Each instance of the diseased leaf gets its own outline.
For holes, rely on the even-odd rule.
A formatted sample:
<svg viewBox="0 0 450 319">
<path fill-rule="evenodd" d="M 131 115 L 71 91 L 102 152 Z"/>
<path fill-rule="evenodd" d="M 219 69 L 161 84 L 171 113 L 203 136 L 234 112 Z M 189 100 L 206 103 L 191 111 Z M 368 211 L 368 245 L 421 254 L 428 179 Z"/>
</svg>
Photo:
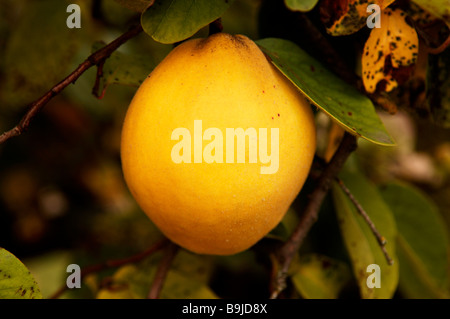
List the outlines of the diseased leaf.
<svg viewBox="0 0 450 319">
<path fill-rule="evenodd" d="M 315 7 L 318 2 L 318 0 L 285 0 L 285 4 L 290 10 L 295 11 L 307 12 L 311 10 Z"/>
<path fill-rule="evenodd" d="M 362 59 L 362 76 L 364 85 L 367 92 L 372 93 L 377 90 L 377 84 L 384 84 L 378 89 L 389 92 L 407 79 L 413 69 L 410 66 L 414 65 L 417 59 L 419 42 L 416 30 L 405 21 L 406 16 L 404 12 L 398 9 L 392 10 L 388 8 L 381 13 L 381 28 L 373 28 L 365 44 Z"/>
<path fill-rule="evenodd" d="M 382 195 L 395 217 L 398 230 L 397 243 L 397 251 L 400 270 L 399 288 L 404 298 L 450 298 L 448 287 L 450 266 L 449 257 L 449 236 L 445 227 L 445 223 L 434 204 L 423 193 L 408 185 L 401 183 L 390 183 L 380 189 Z"/>
<path fill-rule="evenodd" d="M 450 1 L 448 0 L 411 0 L 421 7 L 435 16 L 443 20 L 446 24 L 450 26 Z"/>
<path fill-rule="evenodd" d="M 163 43 L 175 43 L 186 39 L 195 34 L 198 30 L 212 22 L 221 16 L 234 0 L 168 0 L 164 1 L 160 0 L 156 0 L 153 5 L 146 9 L 141 16 L 141 23 L 144 31 L 152 37 L 156 41 Z"/>
<path fill-rule="evenodd" d="M 273 38 L 269 38 L 256 41 L 263 51 L 269 56 L 276 67 L 301 90 L 310 101 L 331 117 L 351 133 L 366 139 L 374 143 L 384 145 L 393 145 L 394 143 L 377 114 L 373 105 L 369 98 L 365 96 L 321 65 L 321 64 L 292 42 L 286 40 Z"/>
<path fill-rule="evenodd" d="M 416 27 L 425 28 L 429 25 L 438 23 L 440 19 L 428 11 L 425 10 L 420 6 L 413 2 L 410 2 L 408 7 L 406 8 L 408 16 L 413 20 Z M 450 1 L 449 4 L 450 6 Z"/>
<path fill-rule="evenodd" d="M 111 55 L 105 62 L 101 78 L 102 87 L 101 91 L 105 91 L 108 86 L 112 84 L 117 84 L 138 87 L 146 78 L 159 62 L 154 59 L 150 56 L 146 55 L 130 54 L 126 54 L 119 51 L 115 51 Z M 93 52 L 105 45 L 101 43 L 96 43 L 93 48 Z"/>
<path fill-rule="evenodd" d="M 310 255 L 301 256 L 298 267 L 298 271 L 292 275 L 292 278 L 294 285 L 303 298 L 312 299 L 337 299 L 341 291 L 351 278 L 351 272 L 347 264 L 341 261 L 317 254 L 308 254 Z"/>
<path fill-rule="evenodd" d="M 396 255 L 396 228 L 395 221 L 388 207 L 383 200 L 375 186 L 370 183 L 362 174 L 354 171 L 344 170 L 339 176 L 357 201 L 364 209 L 374 224 L 378 231 L 387 241 L 386 249 L 389 255 L 394 261 L 393 265 L 389 265 L 375 237 L 367 223 L 344 192 L 336 182 L 332 187 L 332 193 L 336 209 L 338 221 L 342 236 L 352 264 L 353 272 L 359 287 L 361 297 L 370 299 L 375 298 L 392 298 L 397 288 L 399 275 L 399 270 L 398 261 Z M 367 277 L 371 275 L 372 271 L 367 272 L 367 267 L 372 264 L 377 264 L 380 268 L 380 279 L 381 283 L 380 288 L 369 288 L 367 284 Z"/>
<path fill-rule="evenodd" d="M 366 25 L 367 19 L 373 12 L 366 10 L 370 4 L 375 4 L 379 6 L 381 10 L 383 10 L 396 0 L 375 0 L 371 1 L 353 0 L 324 0 L 321 4 L 320 11 L 322 20 L 327 28 L 327 32 L 332 35 L 335 36 L 349 35 L 358 31 Z"/>
<path fill-rule="evenodd" d="M 40 290 L 33 276 L 23 263 L 12 254 L 3 248 L 0 248 L 0 299 L 41 299 L 42 297 Z"/>
</svg>

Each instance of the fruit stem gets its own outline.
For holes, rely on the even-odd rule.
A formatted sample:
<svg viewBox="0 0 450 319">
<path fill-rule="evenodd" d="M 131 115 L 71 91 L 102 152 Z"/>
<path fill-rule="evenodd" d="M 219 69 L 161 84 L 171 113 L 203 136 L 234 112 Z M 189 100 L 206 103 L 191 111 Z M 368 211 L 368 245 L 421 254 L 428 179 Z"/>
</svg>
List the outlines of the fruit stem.
<svg viewBox="0 0 450 319">
<path fill-rule="evenodd" d="M 211 35 L 222 32 L 223 28 L 222 22 L 220 17 L 209 24 L 209 35 Z"/>
</svg>

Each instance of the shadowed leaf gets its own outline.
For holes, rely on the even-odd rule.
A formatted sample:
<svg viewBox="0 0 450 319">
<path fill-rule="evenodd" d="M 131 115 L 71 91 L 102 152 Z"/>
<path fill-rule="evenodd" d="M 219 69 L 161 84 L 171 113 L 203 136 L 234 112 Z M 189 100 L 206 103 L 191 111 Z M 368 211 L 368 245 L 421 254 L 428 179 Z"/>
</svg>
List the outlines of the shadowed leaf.
<svg viewBox="0 0 450 319">
<path fill-rule="evenodd" d="M 153 5 L 144 11 L 141 17 L 141 23 L 144 31 L 152 37 L 156 41 L 163 43 L 174 43 L 184 40 L 193 35 L 202 28 L 220 17 L 231 4 L 235 0 L 168 0 L 166 1 L 156 0 Z"/>
<path fill-rule="evenodd" d="M 340 178 L 369 216 L 379 232 L 387 241 L 386 249 L 390 256 L 394 261 L 393 266 L 388 264 L 379 244 L 367 223 L 356 209 L 355 206 L 337 183 L 333 183 L 332 192 L 337 214 L 338 221 L 343 239 L 352 263 L 353 272 L 359 286 L 361 297 L 370 299 L 375 298 L 392 298 L 398 284 L 399 270 L 396 254 L 395 242 L 396 230 L 395 221 L 388 207 L 383 200 L 375 186 L 370 183 L 363 175 L 357 172 L 344 171 L 340 174 Z M 381 283 L 380 288 L 369 288 L 367 284 L 367 278 L 373 272 L 367 272 L 367 267 L 372 264 L 376 264 L 380 267 L 381 277 L 380 275 Z"/>
<path fill-rule="evenodd" d="M 449 239 L 444 222 L 434 204 L 423 194 L 414 188 L 405 184 L 391 183 L 381 188 L 381 194 L 393 213 L 396 220 L 398 230 L 397 247 L 400 269 L 400 280 L 399 287 L 405 298 L 450 298 L 450 293 L 445 291 L 449 278 Z"/>
<path fill-rule="evenodd" d="M 411 0 L 421 7 L 435 16 L 443 20 L 446 24 L 450 26 L 450 4 L 448 0 Z"/>
<path fill-rule="evenodd" d="M 328 257 L 315 254 L 301 256 L 299 263 L 297 272 L 291 277 L 296 288 L 302 296 L 302 297 L 310 299 L 337 299 L 342 289 L 351 279 L 351 271 L 346 263 Z"/>
</svg>

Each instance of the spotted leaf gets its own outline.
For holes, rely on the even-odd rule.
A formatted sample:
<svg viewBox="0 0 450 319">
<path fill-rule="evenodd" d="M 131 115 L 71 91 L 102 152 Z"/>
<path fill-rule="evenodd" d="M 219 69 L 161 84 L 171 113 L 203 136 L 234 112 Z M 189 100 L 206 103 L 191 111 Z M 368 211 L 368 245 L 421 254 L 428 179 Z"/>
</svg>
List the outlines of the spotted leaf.
<svg viewBox="0 0 450 319">
<path fill-rule="evenodd" d="M 320 10 L 321 18 L 327 28 L 328 33 L 334 36 L 348 35 L 356 32 L 366 25 L 367 18 L 373 13 L 367 10 L 368 6 L 372 4 L 376 4 L 382 9 L 388 8 L 387 7 L 396 0 L 374 0 L 370 1 L 364 0 L 325 0 L 321 2 Z"/>
<path fill-rule="evenodd" d="M 402 11 L 398 9 L 394 10 L 387 8 L 381 13 L 381 28 L 374 28 L 365 44 L 362 59 L 362 73 L 364 86 L 367 92 L 372 93 L 379 89 L 388 92 L 395 88 L 400 83 L 407 79 L 418 57 L 418 37 L 415 29 L 406 22 L 406 14 Z"/>
<path fill-rule="evenodd" d="M 0 247 L 0 299 L 42 299 L 42 295 L 37 283 L 33 276 L 27 268 L 18 258 L 8 251 Z"/>
<path fill-rule="evenodd" d="M 413 0 L 413 3 L 414 2 L 421 7 L 435 16 L 441 19 L 450 27 L 450 1 L 448 0 Z"/>
</svg>

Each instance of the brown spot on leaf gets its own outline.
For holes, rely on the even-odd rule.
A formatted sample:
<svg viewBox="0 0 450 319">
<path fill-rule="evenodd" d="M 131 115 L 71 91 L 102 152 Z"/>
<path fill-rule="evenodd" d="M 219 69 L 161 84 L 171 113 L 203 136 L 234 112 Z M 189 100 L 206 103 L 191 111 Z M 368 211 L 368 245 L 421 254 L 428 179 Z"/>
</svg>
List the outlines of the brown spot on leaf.
<svg viewBox="0 0 450 319">
<path fill-rule="evenodd" d="M 369 50 L 369 48 L 377 48 L 377 54 L 376 58 L 371 55 L 362 55 L 362 66 L 363 82 L 367 92 L 372 93 L 376 91 L 390 91 L 403 82 L 404 74 L 410 70 L 410 66 L 414 64 L 417 58 L 418 46 L 418 37 L 416 31 L 407 24 L 401 10 L 397 9 L 392 10 L 388 8 L 383 10 L 381 19 L 386 27 L 382 28 L 373 28 L 366 42 L 364 50 Z"/>
</svg>

